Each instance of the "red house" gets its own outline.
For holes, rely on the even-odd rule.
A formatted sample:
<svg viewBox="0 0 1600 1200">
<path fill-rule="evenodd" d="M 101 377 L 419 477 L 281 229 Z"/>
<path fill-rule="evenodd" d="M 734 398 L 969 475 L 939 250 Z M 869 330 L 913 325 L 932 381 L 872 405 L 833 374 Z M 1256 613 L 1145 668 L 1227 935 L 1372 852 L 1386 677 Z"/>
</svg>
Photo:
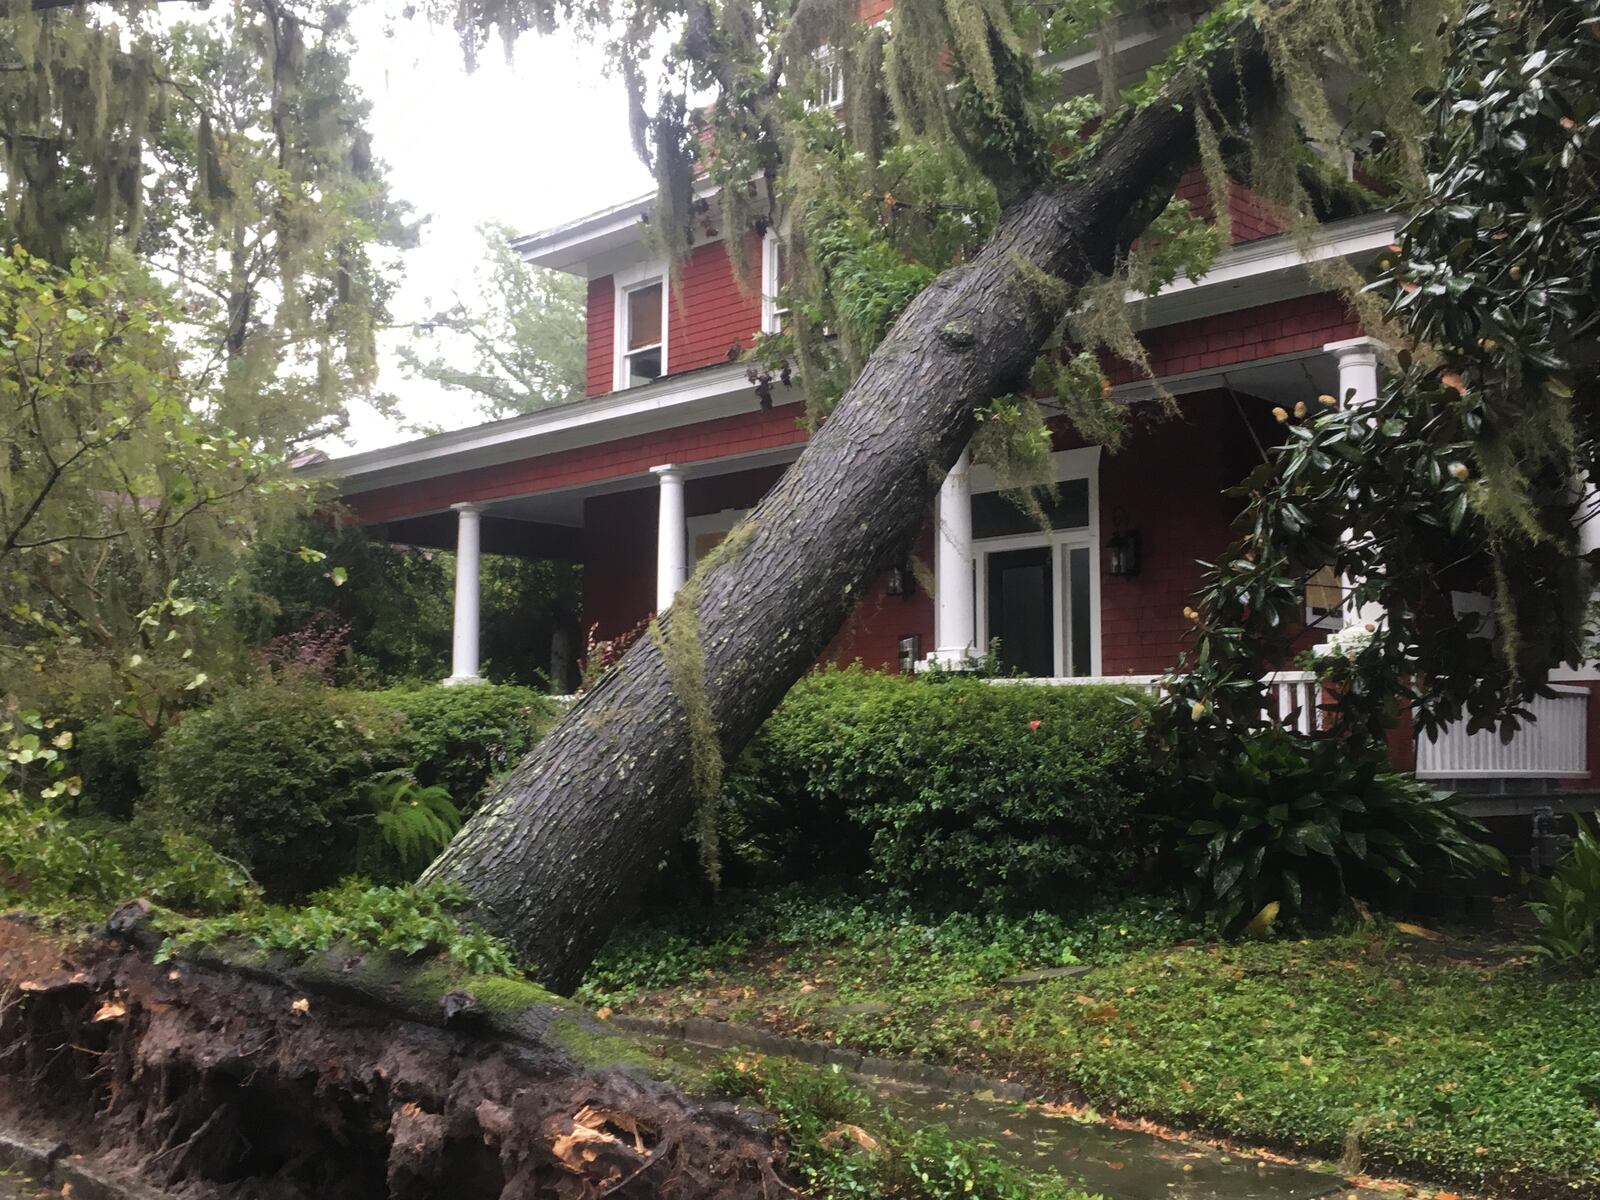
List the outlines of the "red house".
<svg viewBox="0 0 1600 1200">
<path fill-rule="evenodd" d="M 1190 633 L 1183 610 L 1202 579 L 1200 564 L 1227 544 L 1235 502 L 1224 497 L 1277 434 L 1270 410 L 1322 394 L 1376 396 L 1380 359 L 1339 296 L 1319 290 L 1300 251 L 1245 188 L 1231 193 L 1233 243 L 1200 280 L 1181 279 L 1135 309 L 1154 372 L 1180 403 L 1180 415 L 1156 420 L 1152 384 L 1131 369 L 1112 374 L 1116 395 L 1135 405 L 1135 430 L 1117 454 L 1081 442 L 1062 421 L 1055 434 L 1059 498 L 1046 534 L 998 493 L 991 475 L 962 458 L 945 482 L 918 554 L 932 566 L 933 595 L 905 569 L 880 579 L 831 646 L 831 658 L 908 671 L 926 660 L 956 662 L 998 640 L 1003 659 L 1025 674 L 1064 681 L 1109 677 L 1149 682 L 1172 665 Z M 765 286 L 755 295 L 737 286 L 724 239 L 704 234 L 675 289 L 641 233 L 648 202 L 640 199 L 516 241 L 526 261 L 583 277 L 588 283 L 587 399 L 318 465 L 308 470 L 335 479 L 346 503 L 379 535 L 403 543 L 458 547 L 453 683 L 478 676 L 478 551 L 572 559 L 584 565 L 584 628 L 615 637 L 667 604 L 692 567 L 772 485 L 806 443 L 798 391 L 763 410 L 738 358 L 758 330 L 777 328 L 780 239 L 770 232 L 759 248 Z M 1589 693 L 1600 673 L 1582 669 L 1561 677 L 1558 697 L 1535 703 L 1540 721 L 1510 741 L 1458 731 L 1399 755 L 1420 774 L 1502 797 L 1484 811 L 1509 811 L 1576 798 L 1591 782 Z M 1396 236 L 1400 218 L 1380 213 L 1325 224 L 1311 256 L 1365 265 Z M 1305 645 L 1317 643 L 1350 619 L 1332 582 L 1307 589 Z M 1314 680 L 1283 671 L 1274 690 L 1280 716 L 1314 720 Z M 1184 185 L 1199 199 L 1204 190 L 1197 176 Z"/>
</svg>

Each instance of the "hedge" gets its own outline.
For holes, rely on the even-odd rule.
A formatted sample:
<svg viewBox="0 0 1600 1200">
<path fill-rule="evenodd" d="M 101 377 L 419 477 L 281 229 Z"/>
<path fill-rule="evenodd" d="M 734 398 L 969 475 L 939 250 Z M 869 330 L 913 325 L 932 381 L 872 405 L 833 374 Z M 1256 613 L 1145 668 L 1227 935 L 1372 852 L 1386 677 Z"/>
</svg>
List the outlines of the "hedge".
<svg viewBox="0 0 1600 1200">
<path fill-rule="evenodd" d="M 545 694 L 523 686 L 483 684 L 453 687 L 437 686 L 372 693 L 372 698 L 404 717 L 405 756 L 422 786 L 442 785 L 461 808 L 466 811 L 491 779 L 514 764 L 536 744 L 556 718 L 556 705 Z"/>
<path fill-rule="evenodd" d="M 1148 700 L 1134 689 L 1094 685 L 1058 687 L 994 682 L 963 676 L 912 678 L 852 668 L 817 672 L 795 687 L 730 773 L 726 797 L 730 845 L 745 867 L 792 875 L 870 871 L 881 883 L 907 891 L 997 903 L 1022 902 L 1037 906 L 1125 872 L 1138 855 L 1132 819 L 1153 779 L 1139 727 Z"/>
<path fill-rule="evenodd" d="M 412 772 L 423 785 L 444 785 L 459 808 L 466 810 L 489 779 L 532 746 L 550 722 L 554 706 L 539 693 L 523 687 L 485 685 L 368 693 L 313 687 L 258 686 L 232 693 L 210 708 L 191 714 L 163 737 L 156 750 L 155 787 L 141 807 L 153 821 L 199 837 L 246 864 L 265 888 L 276 896 L 300 895 L 330 883 L 352 868 L 363 785 L 377 775 L 398 769 Z"/>
</svg>

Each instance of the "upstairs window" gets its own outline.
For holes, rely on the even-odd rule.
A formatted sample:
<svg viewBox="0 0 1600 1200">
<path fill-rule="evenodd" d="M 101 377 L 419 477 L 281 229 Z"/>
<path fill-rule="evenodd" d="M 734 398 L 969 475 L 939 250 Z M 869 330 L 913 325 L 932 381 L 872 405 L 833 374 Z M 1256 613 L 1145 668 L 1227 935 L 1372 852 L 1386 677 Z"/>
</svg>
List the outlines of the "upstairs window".
<svg viewBox="0 0 1600 1200">
<path fill-rule="evenodd" d="M 824 109 L 837 110 L 843 106 L 845 99 L 844 65 L 840 53 L 832 48 L 822 48 L 815 53 L 818 75 L 818 82 L 809 106 L 814 109 Z"/>
<path fill-rule="evenodd" d="M 614 388 L 618 391 L 650 383 L 667 374 L 667 330 L 665 274 L 652 272 L 637 272 L 634 278 L 618 278 L 616 292 L 616 315 Z"/>
<path fill-rule="evenodd" d="M 781 333 L 787 329 L 789 309 L 782 293 L 789 283 L 788 258 L 782 235 L 775 229 L 769 229 L 764 236 L 762 262 L 763 277 L 762 290 L 762 330 L 768 333 Z"/>
</svg>

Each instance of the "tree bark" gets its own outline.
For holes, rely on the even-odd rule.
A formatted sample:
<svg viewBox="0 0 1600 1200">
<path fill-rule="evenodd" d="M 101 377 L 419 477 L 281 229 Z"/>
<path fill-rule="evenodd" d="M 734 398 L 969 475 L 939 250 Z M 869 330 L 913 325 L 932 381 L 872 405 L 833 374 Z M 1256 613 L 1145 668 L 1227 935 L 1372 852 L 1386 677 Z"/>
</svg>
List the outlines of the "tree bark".
<svg viewBox="0 0 1600 1200">
<path fill-rule="evenodd" d="M 1201 77 L 1133 114 L 1110 133 L 1085 176 L 1039 188 L 1006 211 L 992 239 L 971 262 L 943 273 L 910 305 L 800 457 L 734 536 L 735 549 L 698 576 L 693 594 L 704 658 L 705 695 L 724 757 L 736 755 L 796 680 L 811 667 L 880 571 L 906 556 L 945 475 L 974 432 L 974 410 L 994 397 L 1021 388 L 1070 291 L 1107 269 L 1161 208 L 1196 154 L 1191 94 L 1206 94 L 1229 115 L 1242 115 L 1275 93 L 1273 77 L 1256 30 L 1246 25 Z M 424 877 L 458 882 L 474 896 L 483 922 L 513 940 L 540 981 L 558 991 L 570 990 L 682 831 L 693 809 L 691 739 L 684 699 L 676 694 L 660 645 L 649 637 L 641 640 L 505 780 Z M 665 641 L 682 635 L 681 600 L 660 619 Z M 1040 271 L 1065 282 L 1066 288 L 1043 286 Z"/>
</svg>

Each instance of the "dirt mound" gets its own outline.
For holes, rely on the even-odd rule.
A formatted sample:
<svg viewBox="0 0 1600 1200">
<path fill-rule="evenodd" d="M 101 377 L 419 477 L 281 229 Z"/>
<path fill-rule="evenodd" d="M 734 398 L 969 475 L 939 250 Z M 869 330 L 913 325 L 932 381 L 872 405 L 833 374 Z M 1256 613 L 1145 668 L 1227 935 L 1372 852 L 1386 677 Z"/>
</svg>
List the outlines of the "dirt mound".
<svg viewBox="0 0 1600 1200">
<path fill-rule="evenodd" d="M 154 964 L 147 953 L 108 935 L 65 948 L 16 917 L 0 918 L 0 1103 L 8 1120 L 137 1174 L 175 1195 L 300 1200 L 597 1198 L 607 1196 L 728 1200 L 794 1194 L 778 1177 L 782 1155 L 755 1123 L 729 1108 L 699 1105 L 635 1067 L 585 1065 L 569 1044 L 549 1035 L 549 1013 L 530 1023 L 547 1034 L 509 1040 L 475 1027 L 476 999 L 458 992 L 443 997 L 438 1026 L 363 1003 L 304 986 L 304 979 L 181 963 Z M 323 973 L 360 978 L 370 963 L 323 964 Z"/>
</svg>

